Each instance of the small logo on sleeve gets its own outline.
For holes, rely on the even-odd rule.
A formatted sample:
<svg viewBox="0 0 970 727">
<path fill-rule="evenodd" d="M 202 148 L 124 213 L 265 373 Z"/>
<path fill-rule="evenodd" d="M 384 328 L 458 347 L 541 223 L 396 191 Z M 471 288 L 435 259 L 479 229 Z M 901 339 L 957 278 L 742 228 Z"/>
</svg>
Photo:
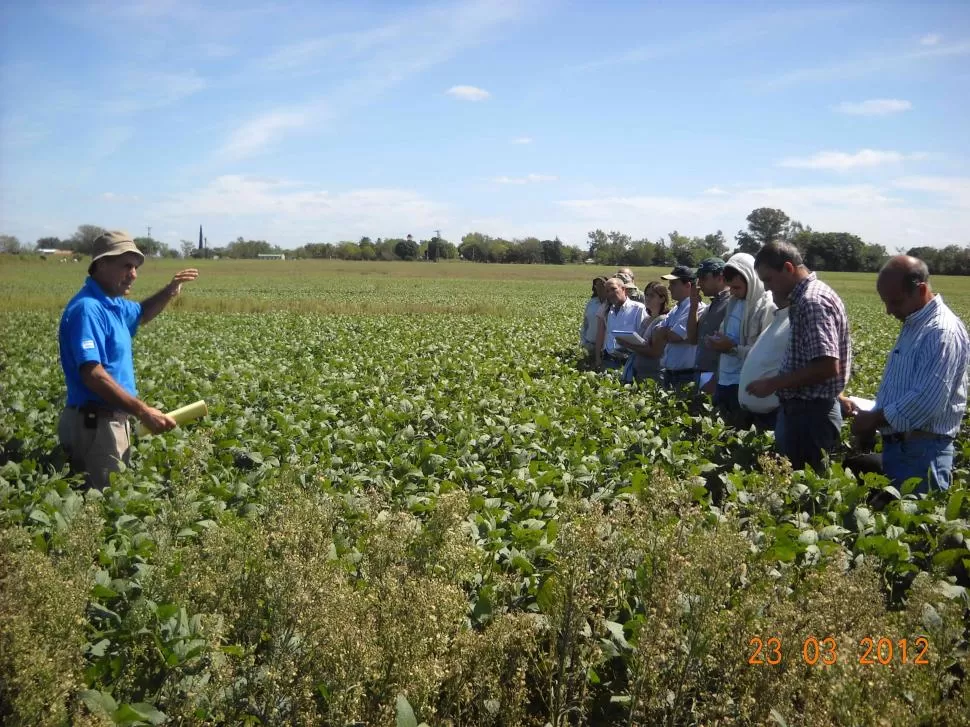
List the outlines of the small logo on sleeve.
<svg viewBox="0 0 970 727">
<path fill-rule="evenodd" d="M 82 350 L 93 350 L 95 347 L 95 342 L 90 339 L 86 339 L 81 342 L 81 346 Z"/>
</svg>

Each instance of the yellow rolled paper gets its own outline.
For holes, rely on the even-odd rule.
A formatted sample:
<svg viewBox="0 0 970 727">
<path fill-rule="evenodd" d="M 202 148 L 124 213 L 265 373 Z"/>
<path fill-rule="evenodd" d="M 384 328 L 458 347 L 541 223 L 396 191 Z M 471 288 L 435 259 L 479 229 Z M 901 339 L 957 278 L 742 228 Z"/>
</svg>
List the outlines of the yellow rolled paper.
<svg viewBox="0 0 970 727">
<path fill-rule="evenodd" d="M 207 406 L 204 400 L 200 400 L 172 411 L 168 415 L 172 417 L 176 422 L 180 426 L 207 415 L 208 413 Z M 150 433 L 148 429 L 140 422 L 136 426 L 135 431 L 138 436 L 144 436 Z"/>
</svg>

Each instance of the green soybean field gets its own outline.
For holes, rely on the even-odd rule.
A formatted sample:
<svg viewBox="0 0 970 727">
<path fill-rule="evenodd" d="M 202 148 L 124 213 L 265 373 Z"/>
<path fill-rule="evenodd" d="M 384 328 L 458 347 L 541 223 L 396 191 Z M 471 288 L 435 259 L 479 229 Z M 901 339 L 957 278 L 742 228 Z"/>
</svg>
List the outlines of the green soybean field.
<svg viewBox="0 0 970 727">
<path fill-rule="evenodd" d="M 66 394 L 56 346 L 59 313 L 84 280 L 84 264 L 12 259 L 0 262 L 0 720 L 12 725 L 791 725 L 970 725 L 970 441 L 966 425 L 958 441 L 953 488 L 922 497 L 905 490 L 881 509 L 870 502 L 888 482 L 876 474 L 858 478 L 835 461 L 827 474 L 796 472 L 772 454 L 772 435 L 728 428 L 708 404 L 684 402 L 651 384 L 625 387 L 612 375 L 585 370 L 577 333 L 596 266 L 199 260 L 200 278 L 134 339 L 136 377 L 141 398 L 165 411 L 204 398 L 210 415 L 164 435 L 135 438 L 131 464 L 103 492 L 84 491 L 57 448 L 57 421 Z M 872 398 L 899 328 L 875 295 L 875 275 L 820 273 L 845 299 L 852 326 L 854 366 L 847 393 Z M 131 297 L 147 298 L 185 264 L 151 259 L 141 269 Z M 970 282 L 934 276 L 932 286 L 965 321 L 970 320 Z M 636 269 L 640 286 L 667 271 Z"/>
</svg>

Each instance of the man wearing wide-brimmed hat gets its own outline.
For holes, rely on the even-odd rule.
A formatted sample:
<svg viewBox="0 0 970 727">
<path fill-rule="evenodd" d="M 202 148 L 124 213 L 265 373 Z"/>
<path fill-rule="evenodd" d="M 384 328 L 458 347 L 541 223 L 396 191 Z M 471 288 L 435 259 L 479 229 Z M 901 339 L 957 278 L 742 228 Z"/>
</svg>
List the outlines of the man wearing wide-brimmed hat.
<svg viewBox="0 0 970 727">
<path fill-rule="evenodd" d="M 65 308 L 59 327 L 60 358 L 67 385 L 67 404 L 60 417 L 58 432 L 60 441 L 70 460 L 72 470 L 85 473 L 87 485 L 101 489 L 109 483 L 110 473 L 120 470 L 120 463 L 128 464 L 130 449 L 129 416 L 134 416 L 155 434 L 176 427 L 174 419 L 138 399 L 135 384 L 131 341 L 140 324 L 149 323 L 180 292 L 182 283 L 194 280 L 199 276 L 196 268 L 179 271 L 169 284 L 141 303 L 126 300 L 144 257 L 128 233 L 121 231 L 104 232 L 95 240 L 86 283 Z"/>
</svg>

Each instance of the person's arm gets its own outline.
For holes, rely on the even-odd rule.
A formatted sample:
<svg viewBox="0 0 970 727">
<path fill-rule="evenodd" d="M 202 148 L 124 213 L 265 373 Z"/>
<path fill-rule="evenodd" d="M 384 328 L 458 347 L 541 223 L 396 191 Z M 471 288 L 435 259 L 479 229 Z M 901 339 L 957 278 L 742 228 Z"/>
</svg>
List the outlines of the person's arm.
<svg viewBox="0 0 970 727">
<path fill-rule="evenodd" d="M 838 358 L 826 357 L 822 357 L 811 360 L 808 365 L 789 373 L 761 379 L 751 382 L 747 388 L 748 393 L 761 398 L 774 394 L 781 389 L 791 389 L 807 387 L 827 381 L 838 376 L 840 372 L 840 363 Z"/>
<path fill-rule="evenodd" d="M 176 424 L 174 419 L 155 408 L 149 406 L 139 399 L 129 394 L 125 389 L 121 387 L 100 363 L 89 362 L 81 365 L 80 372 L 82 382 L 88 389 L 96 394 L 109 406 L 122 409 L 133 415 L 147 427 L 152 433 L 157 434 L 174 428 Z"/>
<path fill-rule="evenodd" d="M 701 291 L 695 284 L 692 288 L 690 298 L 690 307 L 688 313 L 686 327 L 687 334 L 686 341 L 695 346 L 698 342 L 698 325 L 700 318 Z M 685 339 L 681 339 L 673 342 L 681 342 Z"/>
<path fill-rule="evenodd" d="M 933 331 L 925 336 L 915 354 L 916 358 L 913 378 L 902 396 L 879 409 L 858 413 L 852 430 L 860 429 L 860 433 L 872 432 L 881 427 L 890 426 L 896 431 L 903 432 L 924 429 L 929 421 L 947 407 L 947 402 L 952 391 L 956 372 L 962 368 L 958 364 L 967 358 L 966 346 L 957 338 L 942 331 Z"/>
<path fill-rule="evenodd" d="M 594 364 L 596 368 L 602 367 L 602 356 L 605 343 L 606 333 L 606 322 L 605 318 L 598 315 L 597 318 L 597 327 L 594 356 Z"/>
<path fill-rule="evenodd" d="M 141 313 L 140 324 L 145 324 L 153 320 L 180 291 L 182 283 L 193 281 L 198 277 L 198 270 L 193 268 L 180 271 L 173 277 L 172 281 L 156 293 L 141 303 Z"/>
</svg>

